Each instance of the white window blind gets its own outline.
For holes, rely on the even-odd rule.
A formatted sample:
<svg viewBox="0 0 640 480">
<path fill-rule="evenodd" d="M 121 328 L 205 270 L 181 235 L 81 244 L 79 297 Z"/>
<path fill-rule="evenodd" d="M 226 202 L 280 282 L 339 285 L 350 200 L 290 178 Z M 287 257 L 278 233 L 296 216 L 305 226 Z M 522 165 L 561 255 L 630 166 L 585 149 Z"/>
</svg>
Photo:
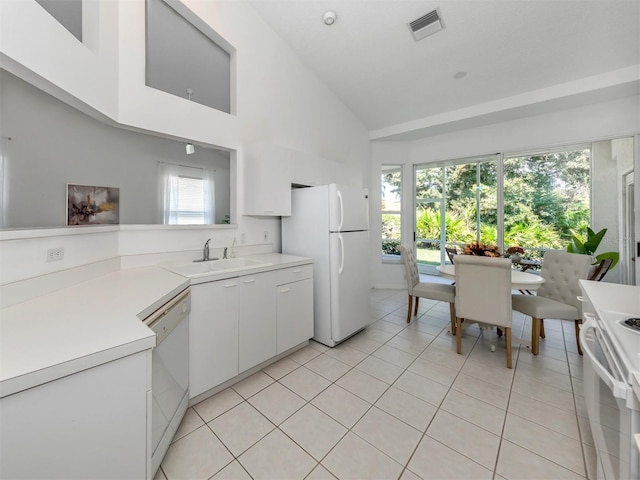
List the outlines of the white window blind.
<svg viewBox="0 0 640 480">
<path fill-rule="evenodd" d="M 174 193 L 177 197 L 176 224 L 204 224 L 204 179 L 179 176 L 173 178 L 173 185 Z"/>
<path fill-rule="evenodd" d="M 167 224 L 185 225 L 192 224 L 210 224 L 215 223 L 214 192 L 214 172 L 207 169 L 160 163 L 160 187 L 163 209 L 161 213 L 162 223 Z"/>
</svg>

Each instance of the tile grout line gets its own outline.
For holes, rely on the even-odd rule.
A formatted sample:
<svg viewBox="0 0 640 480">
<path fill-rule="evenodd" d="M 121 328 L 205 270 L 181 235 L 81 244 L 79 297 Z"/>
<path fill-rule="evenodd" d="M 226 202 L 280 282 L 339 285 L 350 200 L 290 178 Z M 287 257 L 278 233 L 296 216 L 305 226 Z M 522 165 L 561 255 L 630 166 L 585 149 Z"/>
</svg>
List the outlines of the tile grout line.
<svg viewBox="0 0 640 480">
<path fill-rule="evenodd" d="M 344 439 L 350 432 L 386 457 L 401 466 L 400 477 L 408 470 L 408 466 L 414 457 L 421 442 L 428 436 L 427 431 L 440 411 L 446 411 L 442 407 L 448 395 L 454 390 L 453 385 L 460 375 L 465 366 L 471 358 L 471 355 L 479 345 L 480 340 L 485 332 L 483 331 L 478 335 L 474 335 L 475 338 L 463 362 L 458 369 L 454 377 L 451 381 L 449 385 L 442 385 L 446 387 L 446 392 L 438 404 L 433 415 L 422 432 L 421 436 L 407 460 L 403 465 L 388 454 L 374 445 L 354 431 L 355 426 L 375 407 L 399 422 L 415 430 L 420 431 L 397 416 L 382 409 L 375 405 L 397 382 L 421 357 L 429 348 L 434 346 L 436 341 L 445 333 L 447 327 L 438 325 L 441 319 L 439 318 L 444 312 L 437 311 L 445 309 L 437 309 L 438 303 L 431 304 L 425 311 L 419 312 L 417 316 L 412 316 L 412 321 L 408 323 L 404 324 L 389 320 L 384 320 L 385 317 L 392 315 L 398 318 L 398 312 L 406 307 L 406 302 L 405 305 L 400 305 L 390 311 L 379 309 L 382 316 L 371 322 L 371 324 L 381 321 L 385 321 L 396 326 L 401 328 L 394 333 L 381 328 L 377 328 L 370 325 L 371 329 L 391 335 L 388 339 L 381 343 L 379 337 L 374 339 L 366 338 L 371 342 L 378 344 L 371 352 L 361 350 L 354 346 L 349 346 L 366 356 L 353 364 L 344 362 L 343 360 L 326 353 L 330 350 L 317 350 L 318 354 L 303 362 L 291 359 L 297 366 L 277 379 L 263 370 L 260 370 L 273 381 L 268 385 L 261 388 L 246 398 L 234 389 L 230 387 L 242 400 L 241 402 L 216 415 L 211 421 L 227 413 L 237 406 L 245 402 L 253 408 L 273 426 L 269 432 L 257 440 L 236 457 L 213 430 L 209 424 L 210 422 L 205 422 L 201 414 L 194 408 L 194 412 L 198 416 L 231 455 L 233 459 L 212 476 L 215 476 L 236 460 L 243 470 L 252 478 L 253 478 L 238 459 L 243 454 L 258 443 L 268 435 L 277 430 L 313 459 L 315 465 L 305 477 L 311 475 L 320 465 L 325 470 L 329 471 L 322 463 L 330 454 Z M 285 422 L 309 404 L 315 408 L 320 408 L 310 403 L 316 398 L 333 385 L 343 389 L 361 399 L 368 404 L 366 409 L 344 433 L 323 456 L 319 461 L 300 445 L 284 431 L 281 427 Z M 285 384 L 281 382 L 285 377 L 298 370 L 314 359 L 319 357 L 324 354 L 335 361 L 345 364 L 350 368 L 334 380 L 330 380 L 322 375 L 312 370 L 317 375 L 325 379 L 331 382 L 307 400 Z M 358 373 L 366 375 L 384 383 L 381 379 L 376 377 L 356 367 L 371 357 L 403 370 L 394 379 L 392 383 L 388 384 L 382 393 L 376 397 L 372 403 L 357 394 L 346 388 L 336 383 L 354 370 L 358 370 Z M 272 422 L 266 415 L 251 404 L 252 403 L 248 400 L 270 386 L 277 382 L 282 387 L 304 400 L 303 404 L 284 419 L 277 425 Z M 424 347 L 417 354 L 413 351 L 408 351 L 393 345 L 389 345 L 389 342 L 396 338 L 411 338 L 406 335 L 402 335 L 403 332 L 408 332 L 412 325 L 416 325 L 424 317 L 432 317 L 437 323 L 425 322 L 426 324 L 440 329 L 437 334 L 428 331 L 416 330 L 417 333 L 423 333 L 431 337 Z M 512 401 L 513 387 L 515 380 L 515 374 L 521 362 L 521 353 L 522 347 L 519 345 L 516 360 L 516 367 L 510 383 L 505 414 L 499 439 L 498 448 L 492 474 L 494 480 L 497 476 L 497 469 L 499 461 L 501 449 L 504 440 L 504 433 L 506 426 L 506 419 L 509 412 L 509 407 Z M 409 364 L 405 367 L 399 365 L 383 357 L 374 355 L 385 346 L 414 357 Z M 574 412 L 577 420 L 577 407 L 576 403 L 574 379 L 571 375 L 571 367 L 568 360 L 568 351 L 566 347 L 566 338 L 564 328 L 562 332 L 564 341 L 564 358 L 569 369 L 569 374 L 571 385 L 571 391 L 573 398 Z M 586 467 L 586 458 L 584 452 L 584 445 L 581 440 L 582 436 L 582 432 L 578 421 L 578 428 L 582 452 L 583 467 L 585 468 L 585 473 L 589 473 Z M 474 463 L 484 467 L 483 465 L 470 458 L 454 449 L 451 449 L 458 454 L 468 459 Z M 318 410 L 343 427 L 346 426 L 322 410 Z M 440 384 L 440 382 L 424 376 L 416 372 L 411 372 L 417 375 L 428 380 Z M 422 401 L 423 399 L 401 389 L 404 393 Z M 175 441 L 181 440 L 201 427 L 199 427 Z M 161 465 L 162 473 L 166 476 L 167 480 L 174 480 L 169 478 Z M 473 425 L 484 430 L 485 428 L 474 423 L 470 422 Z M 432 439 L 448 448 L 451 448 L 435 439 Z M 382 302 L 386 298 L 394 297 L 390 295 L 379 300 Z M 427 314 L 430 312 L 437 314 L 433 317 Z M 526 329 L 526 322 L 523 322 L 522 329 Z M 469 421 L 454 414 L 453 415 L 462 420 Z M 561 373 L 556 371 L 550 370 L 554 373 Z M 437 365 L 444 367 L 440 362 Z M 475 400 L 484 401 L 476 398 Z M 542 457 L 549 461 L 546 457 Z M 311 346 L 308 348 L 315 348 Z M 534 451 L 533 454 L 537 455 Z"/>
</svg>

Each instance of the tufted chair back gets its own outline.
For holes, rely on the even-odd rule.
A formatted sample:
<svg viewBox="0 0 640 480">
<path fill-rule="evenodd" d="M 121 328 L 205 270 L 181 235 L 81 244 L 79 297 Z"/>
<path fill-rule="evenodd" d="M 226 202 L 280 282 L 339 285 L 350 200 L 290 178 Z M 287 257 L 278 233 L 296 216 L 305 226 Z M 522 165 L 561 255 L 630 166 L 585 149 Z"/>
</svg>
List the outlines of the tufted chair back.
<svg viewBox="0 0 640 480">
<path fill-rule="evenodd" d="M 592 261 L 592 257 L 588 255 L 568 253 L 564 251 L 550 250 L 545 252 L 543 259 L 543 267 L 541 271 L 541 276 L 545 279 L 545 283 L 541 286 L 537 293 L 538 296 L 548 298 L 573 306 L 577 309 L 581 317 L 582 311 L 581 309 L 582 305 L 577 297 L 581 294 L 578 280 L 587 278 Z"/>
<path fill-rule="evenodd" d="M 410 245 L 401 244 L 399 247 L 404 264 L 409 294 L 412 295 L 413 288 L 420 282 L 420 279 L 417 264 L 417 259 L 413 247 Z"/>
<path fill-rule="evenodd" d="M 512 263 L 509 259 L 467 255 L 458 255 L 456 259 L 456 287 L 455 306 L 458 318 L 459 317 L 503 327 L 510 327 L 512 318 L 511 271 Z"/>
</svg>

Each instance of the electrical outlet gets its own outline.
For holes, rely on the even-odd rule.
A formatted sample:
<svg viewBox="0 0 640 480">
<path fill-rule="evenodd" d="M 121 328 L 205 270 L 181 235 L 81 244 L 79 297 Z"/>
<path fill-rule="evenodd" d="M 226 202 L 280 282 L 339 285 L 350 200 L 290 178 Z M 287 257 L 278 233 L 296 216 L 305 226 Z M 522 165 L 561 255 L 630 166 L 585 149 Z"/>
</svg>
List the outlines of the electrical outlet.
<svg viewBox="0 0 640 480">
<path fill-rule="evenodd" d="M 264 240 L 266 243 L 268 240 L 268 231 L 264 231 L 263 241 Z"/>
<path fill-rule="evenodd" d="M 48 262 L 64 260 L 64 247 L 56 247 L 54 248 L 47 249 L 47 253 L 46 260 Z"/>
</svg>

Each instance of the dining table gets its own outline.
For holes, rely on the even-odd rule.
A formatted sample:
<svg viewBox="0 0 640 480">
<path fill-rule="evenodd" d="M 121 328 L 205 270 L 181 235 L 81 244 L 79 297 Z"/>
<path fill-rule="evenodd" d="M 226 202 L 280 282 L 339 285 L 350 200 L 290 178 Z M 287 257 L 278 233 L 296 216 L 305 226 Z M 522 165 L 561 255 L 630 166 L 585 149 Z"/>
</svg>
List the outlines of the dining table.
<svg viewBox="0 0 640 480">
<path fill-rule="evenodd" d="M 531 292 L 538 289 L 546 281 L 539 275 L 525 272 L 520 270 L 511 269 L 512 289 L 519 290 L 521 294 L 534 294 Z M 442 277 L 456 281 L 455 280 L 455 265 L 449 264 L 436 266 Z M 512 342 L 518 344 L 531 348 L 531 339 L 524 339 L 519 337 L 512 333 Z M 465 322 L 464 329 L 474 322 Z"/>
<path fill-rule="evenodd" d="M 520 291 L 530 293 L 534 290 L 536 290 L 546 281 L 541 276 L 532 273 L 524 272 L 520 270 L 512 269 L 511 274 L 512 288 Z M 449 264 L 436 266 L 436 268 L 440 273 L 442 277 L 456 281 L 455 280 L 455 265 Z"/>
<path fill-rule="evenodd" d="M 521 271 L 524 272 L 530 269 L 536 270 L 542 267 L 542 263 L 540 260 L 514 259 L 512 257 L 512 264 L 516 267 Z"/>
</svg>

